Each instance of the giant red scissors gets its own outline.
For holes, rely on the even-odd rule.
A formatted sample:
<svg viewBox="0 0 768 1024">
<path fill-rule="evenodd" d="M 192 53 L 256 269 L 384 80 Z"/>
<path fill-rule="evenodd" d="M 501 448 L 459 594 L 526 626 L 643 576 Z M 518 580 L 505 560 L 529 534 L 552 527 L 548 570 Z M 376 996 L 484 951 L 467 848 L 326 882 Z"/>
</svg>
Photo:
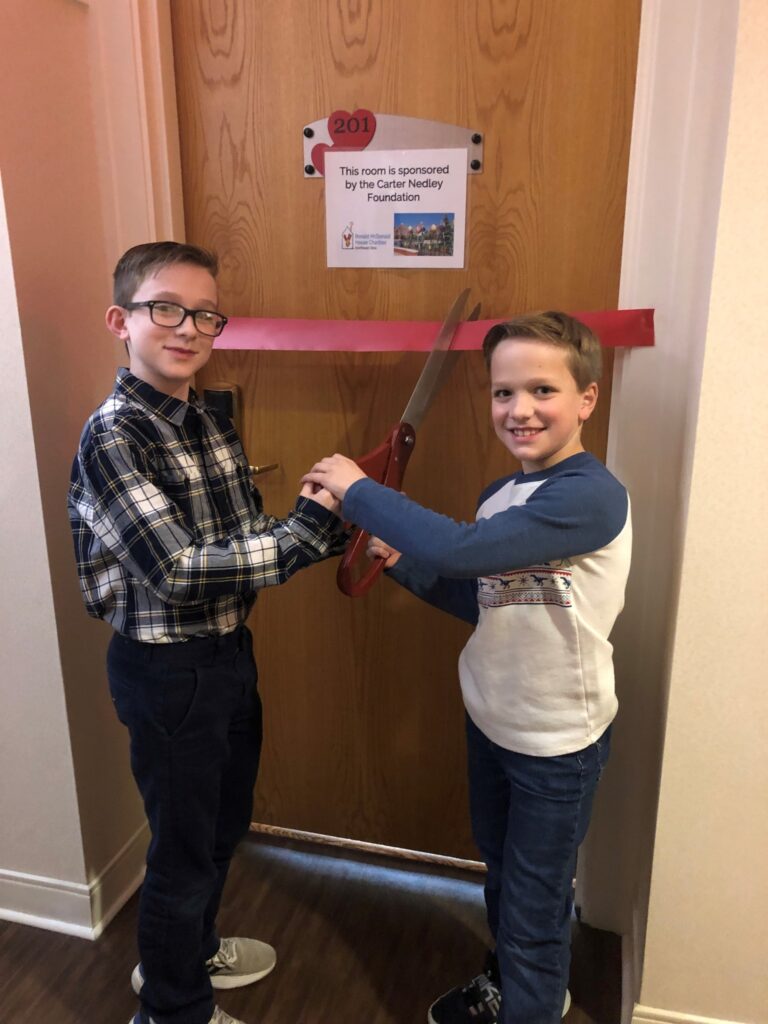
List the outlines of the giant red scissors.
<svg viewBox="0 0 768 1024">
<path fill-rule="evenodd" d="M 456 299 L 441 326 L 428 357 L 400 420 L 390 431 L 384 442 L 372 451 L 354 461 L 369 477 L 389 487 L 400 489 L 408 460 L 415 446 L 416 432 L 432 402 L 453 368 L 458 353 L 451 351 L 451 345 L 469 294 L 469 289 L 464 289 Z M 376 557 L 362 575 L 356 575 L 355 571 L 365 553 L 369 535 L 360 528 L 354 528 L 337 572 L 337 583 L 340 590 L 348 596 L 356 597 L 365 594 L 381 573 L 386 559 Z M 479 303 L 467 319 L 476 320 L 481 312 Z"/>
</svg>

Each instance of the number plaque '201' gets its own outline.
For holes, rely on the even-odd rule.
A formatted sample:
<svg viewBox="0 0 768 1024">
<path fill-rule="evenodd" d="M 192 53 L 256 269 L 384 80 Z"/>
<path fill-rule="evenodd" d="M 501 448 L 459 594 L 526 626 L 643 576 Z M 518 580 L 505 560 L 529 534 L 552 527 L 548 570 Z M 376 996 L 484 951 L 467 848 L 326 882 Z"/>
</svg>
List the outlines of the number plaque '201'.
<svg viewBox="0 0 768 1024">
<path fill-rule="evenodd" d="M 338 151 L 428 149 L 465 149 L 467 153 L 467 173 L 481 173 L 483 165 L 483 135 L 479 130 L 423 119 L 377 113 L 361 108 L 352 111 L 336 110 L 326 117 L 303 127 L 303 165 L 305 178 L 323 177 L 326 151 Z"/>
</svg>

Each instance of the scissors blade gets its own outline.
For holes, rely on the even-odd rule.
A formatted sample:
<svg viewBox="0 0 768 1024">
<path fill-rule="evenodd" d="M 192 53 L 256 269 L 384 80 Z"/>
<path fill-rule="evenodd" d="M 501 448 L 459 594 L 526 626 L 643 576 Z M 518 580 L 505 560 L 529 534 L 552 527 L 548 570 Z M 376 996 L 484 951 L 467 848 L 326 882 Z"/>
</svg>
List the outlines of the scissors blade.
<svg viewBox="0 0 768 1024">
<path fill-rule="evenodd" d="M 471 289 L 467 288 L 463 290 L 454 302 L 445 319 L 434 341 L 431 353 L 427 359 L 400 420 L 401 423 L 407 423 L 416 430 L 420 425 L 431 403 L 448 374 L 443 372 L 453 338 L 461 318 L 461 314 Z"/>
<path fill-rule="evenodd" d="M 433 399 L 439 392 L 452 372 L 459 358 L 461 353 L 449 347 L 446 351 L 441 349 L 437 354 L 441 357 L 439 364 L 435 359 L 436 368 L 433 376 L 430 376 L 428 397 L 424 407 L 416 406 L 414 414 L 418 418 L 416 423 L 413 418 L 408 419 L 406 415 L 415 404 L 416 392 L 421 382 L 420 377 L 401 421 L 409 424 L 416 429 L 422 421 Z M 478 302 L 467 317 L 466 322 L 476 321 L 479 317 L 482 305 Z M 448 344 L 452 343 L 453 333 Z M 426 363 L 424 371 L 428 368 Z"/>
</svg>

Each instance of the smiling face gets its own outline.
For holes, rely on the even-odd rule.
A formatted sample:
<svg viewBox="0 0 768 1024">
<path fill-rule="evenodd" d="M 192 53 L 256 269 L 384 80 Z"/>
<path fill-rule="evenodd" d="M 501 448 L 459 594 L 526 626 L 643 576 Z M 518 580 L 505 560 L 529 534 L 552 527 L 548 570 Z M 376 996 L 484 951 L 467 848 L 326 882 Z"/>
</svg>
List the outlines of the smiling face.
<svg viewBox="0 0 768 1024">
<path fill-rule="evenodd" d="M 493 351 L 490 364 L 491 388 L 491 414 L 495 432 L 505 446 L 521 463 L 525 474 L 546 469 L 583 450 L 581 439 L 581 427 L 594 409 L 597 397 L 597 383 L 590 383 L 584 392 L 580 390 L 569 367 L 567 350 L 555 344 L 534 339 L 512 337 L 501 341 Z"/>
<path fill-rule="evenodd" d="M 107 310 L 106 319 L 108 328 L 127 345 L 130 359 L 129 366 L 132 373 L 161 392 L 186 401 L 193 375 L 203 367 L 210 357 L 214 339 L 198 331 L 191 316 L 187 316 L 179 326 L 171 328 L 153 324 L 147 307 L 128 311 L 114 304 Z M 191 263 L 171 263 L 145 278 L 136 290 L 131 301 L 160 300 L 175 303 L 190 309 L 217 309 L 217 288 L 215 280 L 207 269 Z"/>
</svg>

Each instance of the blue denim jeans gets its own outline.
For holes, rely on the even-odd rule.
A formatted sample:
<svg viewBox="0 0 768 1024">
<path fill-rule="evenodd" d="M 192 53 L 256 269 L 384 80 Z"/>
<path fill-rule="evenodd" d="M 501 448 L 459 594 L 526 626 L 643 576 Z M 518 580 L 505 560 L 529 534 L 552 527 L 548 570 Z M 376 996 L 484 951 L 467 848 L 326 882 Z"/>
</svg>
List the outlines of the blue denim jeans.
<svg viewBox="0 0 768 1024">
<path fill-rule="evenodd" d="M 214 922 L 235 844 L 248 830 L 262 738 L 262 720 L 251 634 L 245 626 L 224 637 L 195 638 L 183 644 L 146 644 L 115 634 L 110 644 L 107 661 L 110 689 L 119 719 L 129 729 L 132 771 L 143 798 L 151 833 L 139 910 L 138 942 L 145 982 L 141 995 L 143 1022 L 151 1019 L 159 1024 L 208 1024 L 213 1012 L 212 988 L 204 963 L 220 946 Z"/>
<path fill-rule="evenodd" d="M 467 717 L 467 732 L 470 800 L 473 834 L 488 869 L 485 892 L 489 928 L 496 943 L 502 994 L 500 1024 L 558 1024 L 562 1013 L 570 962 L 570 922 L 577 851 L 588 829 L 594 793 L 609 754 L 610 728 L 595 743 L 575 753 L 551 757 L 538 757 L 515 753 L 493 743 Z"/>
</svg>

